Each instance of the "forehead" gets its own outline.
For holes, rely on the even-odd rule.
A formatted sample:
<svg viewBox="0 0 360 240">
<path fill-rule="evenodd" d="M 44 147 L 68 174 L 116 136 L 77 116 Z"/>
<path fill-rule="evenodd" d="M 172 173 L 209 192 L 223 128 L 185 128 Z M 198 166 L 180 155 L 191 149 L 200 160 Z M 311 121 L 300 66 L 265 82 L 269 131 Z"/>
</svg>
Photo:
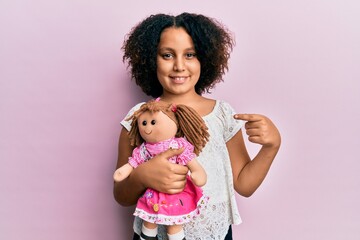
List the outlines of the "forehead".
<svg viewBox="0 0 360 240">
<path fill-rule="evenodd" d="M 189 48 L 194 48 L 194 45 L 191 37 L 186 31 L 184 28 L 179 28 L 171 27 L 163 30 L 160 37 L 159 48 L 172 48 L 176 47 Z"/>
</svg>

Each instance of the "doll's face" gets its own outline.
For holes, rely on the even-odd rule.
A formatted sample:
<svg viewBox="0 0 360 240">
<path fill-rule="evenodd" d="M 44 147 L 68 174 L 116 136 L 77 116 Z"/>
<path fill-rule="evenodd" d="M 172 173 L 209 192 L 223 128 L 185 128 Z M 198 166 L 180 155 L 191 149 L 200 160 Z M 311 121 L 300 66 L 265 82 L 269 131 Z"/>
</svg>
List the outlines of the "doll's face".
<svg viewBox="0 0 360 240">
<path fill-rule="evenodd" d="M 177 127 L 174 121 L 170 119 L 167 115 L 160 111 L 153 113 L 147 111 L 140 115 L 138 119 L 138 126 L 141 137 L 146 141 L 144 142 L 153 143 L 163 141 L 175 136 L 177 132 Z"/>
</svg>

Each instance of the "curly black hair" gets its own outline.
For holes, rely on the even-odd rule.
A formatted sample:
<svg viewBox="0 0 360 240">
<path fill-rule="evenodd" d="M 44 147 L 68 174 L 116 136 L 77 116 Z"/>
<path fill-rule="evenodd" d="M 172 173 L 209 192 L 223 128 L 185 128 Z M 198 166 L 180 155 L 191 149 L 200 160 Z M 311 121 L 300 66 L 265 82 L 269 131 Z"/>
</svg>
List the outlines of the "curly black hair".
<svg viewBox="0 0 360 240">
<path fill-rule="evenodd" d="M 201 68 L 201 75 L 195 87 L 196 92 L 201 95 L 205 92 L 209 92 L 218 82 L 223 81 L 223 75 L 228 69 L 228 60 L 234 44 L 232 36 L 225 26 L 218 21 L 200 14 L 184 13 L 176 16 L 161 14 L 152 15 L 148 17 L 135 26 L 126 37 L 121 50 L 124 50 L 123 61 L 128 63 L 128 65 L 131 69 L 131 76 L 142 89 L 145 94 L 154 97 L 159 97 L 163 90 L 157 78 L 156 64 L 158 47 L 160 36 L 164 29 L 171 27 L 184 28 L 191 37 L 193 41 L 197 57 L 200 62 Z"/>
</svg>

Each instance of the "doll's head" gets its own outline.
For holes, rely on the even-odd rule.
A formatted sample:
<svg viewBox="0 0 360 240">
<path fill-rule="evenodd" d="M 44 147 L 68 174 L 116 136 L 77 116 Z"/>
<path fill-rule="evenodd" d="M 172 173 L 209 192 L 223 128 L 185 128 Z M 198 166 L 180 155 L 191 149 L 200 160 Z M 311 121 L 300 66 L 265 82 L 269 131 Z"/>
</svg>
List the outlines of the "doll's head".
<svg viewBox="0 0 360 240">
<path fill-rule="evenodd" d="M 144 142 L 156 143 L 157 142 L 166 140 L 172 137 L 185 137 L 194 147 L 194 152 L 198 155 L 208 140 L 209 135 L 207 131 L 207 128 L 202 118 L 198 115 L 196 111 L 189 107 L 184 105 L 176 105 L 155 99 L 157 100 L 152 100 L 142 105 L 129 119 L 132 119 L 131 128 L 129 135 L 132 146 L 138 146 Z"/>
</svg>

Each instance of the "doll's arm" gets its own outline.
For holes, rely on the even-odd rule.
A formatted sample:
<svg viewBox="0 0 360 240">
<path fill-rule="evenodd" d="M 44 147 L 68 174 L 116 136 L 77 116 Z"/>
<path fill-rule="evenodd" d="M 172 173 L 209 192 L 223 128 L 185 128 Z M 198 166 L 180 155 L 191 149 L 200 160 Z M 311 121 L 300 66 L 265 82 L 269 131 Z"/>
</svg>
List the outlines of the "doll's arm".
<svg viewBox="0 0 360 240">
<path fill-rule="evenodd" d="M 123 181 L 118 182 L 114 180 L 114 186 L 113 191 L 115 200 L 119 203 L 124 206 L 128 206 L 132 205 L 136 203 L 138 198 L 143 192 L 145 188 L 140 180 L 136 176 L 135 172 L 138 170 L 134 169 L 127 178 L 123 179 Z M 133 148 L 130 144 L 130 140 L 128 135 L 128 131 L 123 127 L 120 134 L 118 148 L 118 159 L 116 169 L 120 168 L 128 163 L 128 159 L 132 154 Z"/>
<path fill-rule="evenodd" d="M 116 170 L 113 176 L 115 182 L 119 182 L 123 180 L 128 177 L 133 170 L 133 167 L 128 163 L 124 165 Z"/>
<path fill-rule="evenodd" d="M 187 163 L 187 165 L 191 173 L 190 176 L 193 182 L 196 186 L 201 187 L 205 185 L 207 181 L 207 175 L 204 169 L 196 159 L 193 159 Z"/>
</svg>

